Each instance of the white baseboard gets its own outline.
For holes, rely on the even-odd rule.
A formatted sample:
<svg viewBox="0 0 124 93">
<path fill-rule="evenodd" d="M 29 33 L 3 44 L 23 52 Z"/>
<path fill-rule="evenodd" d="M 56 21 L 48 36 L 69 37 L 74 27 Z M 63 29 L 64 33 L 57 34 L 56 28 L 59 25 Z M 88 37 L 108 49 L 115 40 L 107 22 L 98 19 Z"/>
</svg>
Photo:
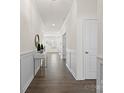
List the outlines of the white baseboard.
<svg viewBox="0 0 124 93">
<path fill-rule="evenodd" d="M 32 81 L 34 77 L 33 75 L 32 75 L 23 88 L 23 89 L 22 93 L 26 93 L 25 92 Z"/>
<path fill-rule="evenodd" d="M 23 89 L 23 92 L 21 93 L 25 93 L 25 92 L 34 78 L 33 74 L 27 82 Z M 36 75 L 39 70 L 40 68 L 40 65 L 36 70 Z"/>
<path fill-rule="evenodd" d="M 76 76 L 75 77 L 75 73 L 71 70 L 67 64 L 66 65 L 68 69 L 75 79 L 76 80 L 78 80 Z"/>
<path fill-rule="evenodd" d="M 35 75 L 36 75 L 40 68 L 40 66 L 38 66 L 35 71 Z"/>
</svg>

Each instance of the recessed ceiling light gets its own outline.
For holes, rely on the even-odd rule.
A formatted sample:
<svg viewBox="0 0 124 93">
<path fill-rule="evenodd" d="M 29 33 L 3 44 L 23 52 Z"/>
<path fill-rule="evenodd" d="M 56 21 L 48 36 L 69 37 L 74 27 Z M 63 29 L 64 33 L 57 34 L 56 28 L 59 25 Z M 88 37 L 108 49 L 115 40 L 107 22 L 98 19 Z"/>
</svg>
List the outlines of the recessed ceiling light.
<svg viewBox="0 0 124 93">
<path fill-rule="evenodd" d="M 52 26 L 55 26 L 55 24 L 52 24 Z"/>
</svg>

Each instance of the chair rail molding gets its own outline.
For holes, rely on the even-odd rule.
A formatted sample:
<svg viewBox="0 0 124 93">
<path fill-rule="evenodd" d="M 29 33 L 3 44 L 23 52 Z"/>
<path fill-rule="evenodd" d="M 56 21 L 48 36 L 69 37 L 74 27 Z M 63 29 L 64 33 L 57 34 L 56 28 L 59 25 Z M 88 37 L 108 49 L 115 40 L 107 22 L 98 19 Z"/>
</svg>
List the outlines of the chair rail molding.
<svg viewBox="0 0 124 93">
<path fill-rule="evenodd" d="M 36 51 L 36 49 L 32 49 L 34 50 L 29 50 L 21 52 L 20 51 L 20 56 L 21 56 L 31 53 Z"/>
</svg>

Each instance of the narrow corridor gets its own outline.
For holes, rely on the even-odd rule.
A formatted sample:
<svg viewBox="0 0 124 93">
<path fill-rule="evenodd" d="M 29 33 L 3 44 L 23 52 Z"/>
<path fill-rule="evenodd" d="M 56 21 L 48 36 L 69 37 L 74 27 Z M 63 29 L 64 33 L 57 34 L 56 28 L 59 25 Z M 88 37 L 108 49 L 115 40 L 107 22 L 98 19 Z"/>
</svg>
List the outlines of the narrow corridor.
<svg viewBox="0 0 124 93">
<path fill-rule="evenodd" d="M 96 93 L 96 81 L 94 80 L 84 80 L 76 81 L 69 71 L 64 60 L 61 60 L 61 59 L 58 53 L 48 53 L 47 56 L 48 57 L 47 62 L 47 68 L 45 68 L 41 67 L 34 79 L 31 83 L 26 92 L 27 93 Z"/>
</svg>

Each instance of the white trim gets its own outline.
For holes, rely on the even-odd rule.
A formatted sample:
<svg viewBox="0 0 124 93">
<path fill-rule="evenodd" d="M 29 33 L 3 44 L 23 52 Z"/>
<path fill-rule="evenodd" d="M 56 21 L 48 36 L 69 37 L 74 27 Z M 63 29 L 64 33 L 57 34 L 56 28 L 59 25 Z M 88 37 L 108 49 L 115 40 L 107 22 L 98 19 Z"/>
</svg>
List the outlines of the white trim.
<svg viewBox="0 0 124 93">
<path fill-rule="evenodd" d="M 77 77 L 76 77 L 74 72 L 69 68 L 68 64 L 66 64 L 66 66 L 75 79 L 78 80 Z"/>
<path fill-rule="evenodd" d="M 47 51 L 47 53 L 59 53 L 61 52 L 53 51 Z"/>
<path fill-rule="evenodd" d="M 41 64 L 40 63 L 40 67 L 39 65 L 35 70 L 35 75 L 36 75 L 40 68 Z"/>
<path fill-rule="evenodd" d="M 98 59 L 103 60 L 103 57 L 101 56 L 97 56 Z"/>
<path fill-rule="evenodd" d="M 97 17 L 80 17 L 82 18 L 78 20 L 97 20 Z"/>
<path fill-rule="evenodd" d="M 67 49 L 66 48 L 67 52 L 72 52 L 72 53 L 76 52 L 76 49 Z"/>
<path fill-rule="evenodd" d="M 74 72 L 70 69 L 71 72 L 73 76 L 76 80 L 78 80 Z"/>
<path fill-rule="evenodd" d="M 25 92 L 32 81 L 34 77 L 33 75 L 32 75 L 25 85 L 22 90 L 22 93 L 26 93 Z"/>
<path fill-rule="evenodd" d="M 103 64 L 103 58 L 102 57 L 98 57 L 97 55 L 97 59 L 98 61 L 97 62 L 101 64 Z"/>
<path fill-rule="evenodd" d="M 68 50 L 65 52 L 69 53 L 70 57 L 71 58 L 65 58 L 68 59 L 70 60 L 70 67 L 72 64 L 72 55 L 76 53 L 76 49 L 67 49 L 69 48 L 65 49 Z M 73 76 L 76 80 L 80 80 L 76 77 L 76 75 L 73 71 L 68 65 L 67 63 L 66 65 L 67 67 Z M 75 54 L 75 56 L 76 56 L 76 55 Z M 75 60 L 76 60 L 76 59 L 75 58 Z"/>
<path fill-rule="evenodd" d="M 23 55 L 24 55 L 28 54 L 32 52 L 36 51 L 36 49 L 32 50 L 30 50 L 22 52 L 20 52 L 21 57 Z"/>
</svg>

